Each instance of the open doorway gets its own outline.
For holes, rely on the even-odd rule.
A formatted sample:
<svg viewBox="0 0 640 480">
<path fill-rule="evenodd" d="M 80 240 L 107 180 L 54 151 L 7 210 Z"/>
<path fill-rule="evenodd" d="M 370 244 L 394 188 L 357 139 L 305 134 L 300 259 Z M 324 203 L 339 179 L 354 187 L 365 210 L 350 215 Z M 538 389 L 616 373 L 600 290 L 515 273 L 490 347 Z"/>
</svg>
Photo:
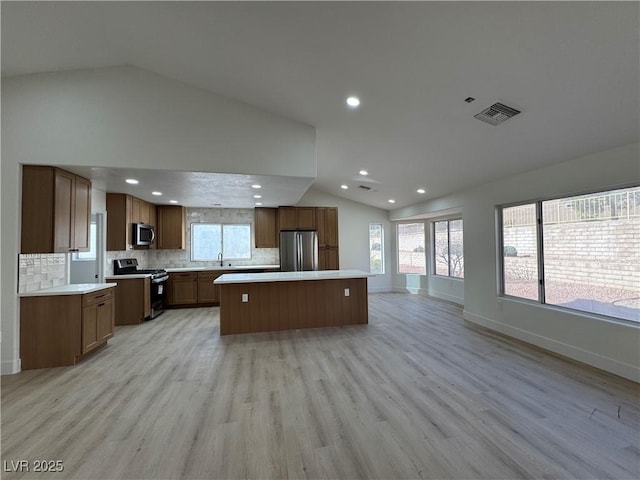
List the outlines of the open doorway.
<svg viewBox="0 0 640 480">
<path fill-rule="evenodd" d="M 71 254 L 70 271 L 70 283 L 75 284 L 94 283 L 98 283 L 102 281 L 103 275 L 102 267 L 104 260 L 103 235 L 102 235 L 104 224 L 104 215 L 94 213 L 91 215 L 90 234 L 90 248 L 88 252 L 75 252 Z"/>
</svg>

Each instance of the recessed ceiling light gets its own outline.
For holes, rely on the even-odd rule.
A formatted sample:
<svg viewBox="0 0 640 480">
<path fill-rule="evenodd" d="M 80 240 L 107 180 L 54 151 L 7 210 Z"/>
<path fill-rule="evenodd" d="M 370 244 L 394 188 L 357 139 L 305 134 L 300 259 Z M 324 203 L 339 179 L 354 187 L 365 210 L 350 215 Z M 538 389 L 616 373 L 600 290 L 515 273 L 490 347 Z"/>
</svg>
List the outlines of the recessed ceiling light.
<svg viewBox="0 0 640 480">
<path fill-rule="evenodd" d="M 426 190 L 422 188 L 418 188 L 420 189 L 417 189 L 417 193 L 422 194 L 426 193 Z"/>
<path fill-rule="evenodd" d="M 360 104 L 360 100 L 359 98 L 354 96 L 351 96 L 346 99 L 346 101 L 347 105 L 354 108 L 359 106 Z"/>
<path fill-rule="evenodd" d="M 255 205 L 257 206 L 261 206 L 264 204 L 261 202 L 256 202 Z"/>
<path fill-rule="evenodd" d="M 251 187 L 255 189 L 260 189 L 261 187 L 261 185 L 257 184 L 253 184 Z"/>
<path fill-rule="evenodd" d="M 163 193 L 158 191 L 154 191 L 153 190 L 152 195 L 157 196 L 161 196 L 162 194 Z"/>
<path fill-rule="evenodd" d="M 179 202 L 176 200 L 170 200 L 169 203 L 176 204 Z"/>
<path fill-rule="evenodd" d="M 361 175 L 366 176 L 368 175 L 368 171 L 366 170 L 360 170 L 359 173 Z"/>
<path fill-rule="evenodd" d="M 348 185 L 343 184 L 342 186 L 341 184 L 341 188 L 346 190 L 347 189 L 349 188 Z"/>
<path fill-rule="evenodd" d="M 130 178 L 125 180 L 127 184 L 132 184 L 134 185 L 139 183 L 140 182 L 136 179 L 135 179 Z"/>
<path fill-rule="evenodd" d="M 260 195 L 253 195 L 253 198 L 258 199 L 262 198 L 262 196 Z"/>
<path fill-rule="evenodd" d="M 389 199 L 388 202 L 393 204 L 394 202 L 395 204 L 395 200 L 393 199 Z"/>
</svg>

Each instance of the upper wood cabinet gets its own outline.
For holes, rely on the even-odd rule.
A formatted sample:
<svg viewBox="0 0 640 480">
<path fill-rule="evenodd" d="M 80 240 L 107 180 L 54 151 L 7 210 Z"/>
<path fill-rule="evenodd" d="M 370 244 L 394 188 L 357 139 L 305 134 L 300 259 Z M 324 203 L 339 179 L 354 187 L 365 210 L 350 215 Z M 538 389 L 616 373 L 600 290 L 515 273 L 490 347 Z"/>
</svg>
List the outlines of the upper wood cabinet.
<svg viewBox="0 0 640 480">
<path fill-rule="evenodd" d="M 91 181 L 55 167 L 24 165 L 22 173 L 22 212 L 21 253 L 62 253 L 72 251 L 89 251 L 89 233 L 91 209 Z"/>
<path fill-rule="evenodd" d="M 296 207 L 286 206 L 284 207 L 279 207 L 278 214 L 279 230 L 316 230 L 316 207 Z"/>
<path fill-rule="evenodd" d="M 157 238 L 157 249 L 185 249 L 186 241 L 186 227 L 185 208 L 182 206 L 177 206 L 157 205 L 157 215 L 158 223 L 156 232 Z"/>
<path fill-rule="evenodd" d="M 254 226 L 255 248 L 278 248 L 278 208 L 255 208 L 254 213 Z"/>
<path fill-rule="evenodd" d="M 156 226 L 157 221 L 156 218 L 156 206 L 136 197 L 131 197 L 131 223 L 141 223 Z"/>
<path fill-rule="evenodd" d="M 136 197 L 120 193 L 107 193 L 106 197 L 107 209 L 107 251 L 120 251 L 132 249 L 133 235 L 132 223 L 142 223 L 157 226 L 156 211 L 156 206 Z M 155 244 L 149 247 L 137 247 L 142 249 L 155 248 Z"/>
<path fill-rule="evenodd" d="M 318 250 L 318 270 L 339 270 L 339 249 L 336 247 L 320 247 Z"/>
<path fill-rule="evenodd" d="M 132 230 L 131 225 L 132 197 L 128 195 L 119 193 L 106 193 L 107 224 L 107 251 L 124 251 L 132 248 Z"/>
<path fill-rule="evenodd" d="M 338 247 L 338 212 L 336 207 L 316 207 L 316 215 L 318 239 L 319 247 Z"/>
<path fill-rule="evenodd" d="M 91 202 L 91 198 L 92 186 L 89 180 L 79 176 L 75 176 L 74 195 L 73 205 L 74 207 L 74 248 L 80 251 L 89 251 L 90 247 Z"/>
</svg>

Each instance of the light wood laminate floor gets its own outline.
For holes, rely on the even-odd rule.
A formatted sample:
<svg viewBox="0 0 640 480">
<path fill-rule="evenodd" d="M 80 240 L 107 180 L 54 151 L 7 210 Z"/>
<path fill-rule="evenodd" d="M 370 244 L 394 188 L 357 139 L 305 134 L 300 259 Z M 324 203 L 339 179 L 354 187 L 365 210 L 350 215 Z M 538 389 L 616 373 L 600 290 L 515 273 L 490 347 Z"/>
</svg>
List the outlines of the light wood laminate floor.
<svg viewBox="0 0 640 480">
<path fill-rule="evenodd" d="M 469 325 L 462 321 L 460 307 L 409 294 L 370 294 L 370 325 L 219 337 L 218 308 L 172 310 L 140 326 L 119 327 L 108 347 L 76 367 L 36 370 L 2 377 L 2 461 L 26 460 L 63 460 L 63 473 L 3 473 L 2 478 L 154 479 L 325 478 L 436 478 L 440 479 L 597 478 L 636 479 L 640 477 L 640 385 Z"/>
</svg>

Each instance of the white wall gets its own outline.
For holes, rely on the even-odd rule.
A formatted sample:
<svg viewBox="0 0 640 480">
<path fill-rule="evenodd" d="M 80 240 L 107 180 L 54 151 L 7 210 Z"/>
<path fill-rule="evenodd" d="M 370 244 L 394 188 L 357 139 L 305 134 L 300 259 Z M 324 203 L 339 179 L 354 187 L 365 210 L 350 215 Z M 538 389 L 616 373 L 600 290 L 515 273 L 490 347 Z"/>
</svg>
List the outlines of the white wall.
<svg viewBox="0 0 640 480">
<path fill-rule="evenodd" d="M 106 192 L 98 189 L 92 186 L 91 205 L 91 213 L 99 213 L 106 214 Z"/>
<path fill-rule="evenodd" d="M 1 355 L 0 374 L 19 372 L 19 313 L 17 291 L 21 190 L 21 164 L 70 165 L 260 174 L 316 178 L 315 128 L 311 127 L 230 99 L 133 67 L 110 68 L 28 75 L 2 79 L 2 133 L 1 196 L 2 203 L 1 260 Z M 94 212 L 104 207 L 99 192 L 93 192 Z"/>
<path fill-rule="evenodd" d="M 388 219 L 387 211 L 338 197 L 312 188 L 307 191 L 297 205 L 302 206 L 325 206 L 338 208 L 339 240 L 339 257 L 341 269 L 354 269 L 369 272 L 370 268 L 369 245 L 369 223 L 382 223 L 384 232 L 385 274 L 370 277 L 368 281 L 369 292 L 391 291 L 391 277 L 390 272 L 396 267 L 390 262 L 392 258 L 391 225 Z"/>
<path fill-rule="evenodd" d="M 316 178 L 315 133 L 314 128 L 227 98 L 133 67 L 107 68 L 27 75 L 2 79 L 2 157 L 18 163 L 126 167 L 209 172 L 277 175 Z"/>
<path fill-rule="evenodd" d="M 634 380 L 640 381 L 640 328 L 620 322 L 603 320 L 586 314 L 574 313 L 556 308 L 498 297 L 496 205 L 619 187 L 640 181 L 640 153 L 637 143 L 587 156 L 485 185 L 467 192 L 464 201 L 465 297 L 464 319 L 485 326 L 547 349 Z"/>
</svg>

